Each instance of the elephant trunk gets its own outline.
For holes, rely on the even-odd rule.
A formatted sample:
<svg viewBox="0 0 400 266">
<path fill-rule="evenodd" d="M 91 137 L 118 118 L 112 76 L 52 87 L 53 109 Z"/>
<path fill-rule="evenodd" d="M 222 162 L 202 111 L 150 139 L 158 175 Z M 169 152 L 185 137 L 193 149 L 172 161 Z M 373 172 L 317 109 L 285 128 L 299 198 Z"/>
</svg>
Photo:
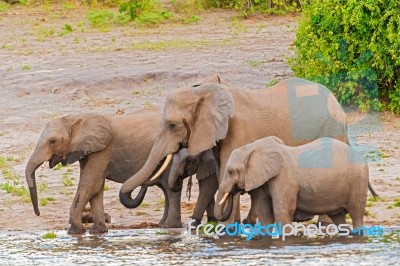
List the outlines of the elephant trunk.
<svg viewBox="0 0 400 266">
<path fill-rule="evenodd" d="M 227 204 L 227 206 L 224 211 L 222 211 L 222 215 L 219 218 L 219 220 L 223 222 L 227 220 L 228 220 L 231 215 L 233 206 L 233 195 L 231 192 L 228 197 Z M 224 203 L 221 207 L 221 211 L 222 209 L 223 210 L 225 204 Z"/>
<path fill-rule="evenodd" d="M 146 194 L 148 186 L 147 185 L 143 185 L 140 190 L 138 194 L 135 199 L 132 199 L 131 195 L 130 193 L 128 197 L 127 194 L 120 191 L 120 195 L 119 195 L 121 202 L 125 207 L 130 208 L 137 208 L 142 202 Z"/>
<path fill-rule="evenodd" d="M 26 179 L 29 189 L 31 201 L 34 209 L 35 214 L 38 216 L 40 215 L 38 204 L 37 188 L 36 184 L 35 173 L 36 169 L 46 160 L 40 160 L 36 159 L 41 157 L 37 156 L 37 152 L 35 151 L 30 158 L 25 169 L 25 175 Z"/>
<path fill-rule="evenodd" d="M 142 168 L 133 176 L 126 180 L 122 186 L 119 194 L 120 200 L 123 205 L 129 208 L 128 206 L 135 205 L 131 194 L 133 190 L 142 185 L 147 181 L 156 170 L 158 165 L 163 159 L 167 155 L 162 153 L 165 149 L 159 145 L 160 141 L 156 142 L 152 149 L 146 162 Z"/>
<path fill-rule="evenodd" d="M 173 161 L 169 175 L 168 180 L 168 184 L 170 189 L 173 189 L 179 187 L 178 180 L 179 177 L 182 176 L 184 169 L 182 166 L 184 166 L 184 161 L 189 157 L 188 152 L 186 148 L 184 148 L 178 153 L 174 154 Z M 179 183 L 182 183 L 181 179 Z"/>
</svg>

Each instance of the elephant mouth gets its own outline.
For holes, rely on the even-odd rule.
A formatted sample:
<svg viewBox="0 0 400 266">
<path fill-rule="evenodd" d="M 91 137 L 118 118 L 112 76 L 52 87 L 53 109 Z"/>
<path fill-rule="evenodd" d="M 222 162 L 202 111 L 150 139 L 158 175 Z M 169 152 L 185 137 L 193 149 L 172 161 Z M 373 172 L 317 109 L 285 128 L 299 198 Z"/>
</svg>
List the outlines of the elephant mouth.
<svg viewBox="0 0 400 266">
<path fill-rule="evenodd" d="M 61 162 L 63 166 L 67 165 L 67 161 L 65 160 L 63 160 L 63 156 L 61 155 L 56 155 L 58 154 L 54 155 L 53 155 L 49 161 L 49 167 L 50 169 L 54 168 L 57 164 Z"/>
</svg>

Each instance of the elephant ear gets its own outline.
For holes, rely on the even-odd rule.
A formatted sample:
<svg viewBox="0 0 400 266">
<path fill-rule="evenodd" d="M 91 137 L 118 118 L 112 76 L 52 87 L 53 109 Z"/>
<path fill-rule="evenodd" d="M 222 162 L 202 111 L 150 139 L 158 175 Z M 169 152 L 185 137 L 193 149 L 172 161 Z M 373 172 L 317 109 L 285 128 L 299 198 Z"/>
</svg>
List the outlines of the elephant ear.
<svg viewBox="0 0 400 266">
<path fill-rule="evenodd" d="M 214 174 L 219 174 L 218 167 L 219 169 L 218 164 L 212 150 L 210 149 L 205 151 L 200 154 L 200 161 L 196 176 L 197 180 L 202 180 L 207 178 Z"/>
<path fill-rule="evenodd" d="M 249 154 L 248 159 L 246 164 L 245 185 L 245 190 L 250 191 L 261 186 L 267 182 L 267 181 L 276 176 L 280 173 L 283 161 L 281 153 L 279 148 L 274 147 L 270 147 L 266 153 L 256 150 L 252 150 Z"/>
<path fill-rule="evenodd" d="M 72 119 L 72 124 L 70 130 L 70 138 L 68 150 L 67 155 L 67 162 L 71 164 L 94 152 L 102 150 L 106 147 L 111 140 L 113 135 L 110 123 L 104 116 L 92 114 L 80 116 L 74 116 Z"/>
<path fill-rule="evenodd" d="M 219 75 L 211 75 L 213 76 L 209 76 L 202 80 L 198 82 L 197 82 L 193 85 L 190 87 L 196 87 L 200 86 L 204 84 L 211 83 L 216 83 L 226 85 L 228 85 L 226 81 L 222 79 Z"/>
<path fill-rule="evenodd" d="M 194 156 L 215 146 L 216 142 L 226 137 L 228 130 L 228 125 L 229 119 L 233 116 L 234 102 L 232 97 L 228 90 L 224 86 L 217 84 L 210 84 L 212 83 L 202 85 L 193 89 L 198 98 L 193 116 L 192 127 L 188 143 L 188 147 L 189 155 Z"/>
</svg>

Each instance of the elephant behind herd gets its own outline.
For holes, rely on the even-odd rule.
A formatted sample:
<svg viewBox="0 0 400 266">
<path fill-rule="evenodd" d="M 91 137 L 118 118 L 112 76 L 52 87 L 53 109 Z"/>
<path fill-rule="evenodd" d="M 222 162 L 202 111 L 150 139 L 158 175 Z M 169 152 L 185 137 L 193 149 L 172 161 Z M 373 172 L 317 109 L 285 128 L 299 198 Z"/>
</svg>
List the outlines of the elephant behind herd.
<svg viewBox="0 0 400 266">
<path fill-rule="evenodd" d="M 120 191 L 120 202 L 129 209 L 139 206 L 145 195 L 148 186 L 156 185 L 162 189 L 166 198 L 164 213 L 159 226 L 168 227 L 182 227 L 180 208 L 180 201 L 183 178 L 195 174 L 199 181 L 200 191 L 193 217 L 199 224 L 206 210 L 209 220 L 221 219 L 223 210 L 220 206 L 215 204 L 214 196 L 217 191 L 229 157 L 234 150 L 264 137 L 276 136 L 289 146 L 298 146 L 323 137 L 331 137 L 343 142 L 348 143 L 346 115 L 334 96 L 328 89 L 319 84 L 302 79 L 295 78 L 282 81 L 271 88 L 256 90 L 248 90 L 232 88 L 218 76 L 213 76 L 193 86 L 172 91 L 166 97 L 163 111 L 156 109 L 145 109 L 136 111 L 129 115 L 115 116 L 103 116 L 90 114 L 68 116 L 49 122 L 39 138 L 37 145 L 27 164 L 25 173 L 35 213 L 39 216 L 35 175 L 35 171 L 43 162 L 48 161 L 51 168 L 58 163 L 69 164 L 79 161 L 80 167 L 80 176 L 78 188 L 70 210 L 70 225 L 69 233 L 81 233 L 85 232 L 81 219 L 82 212 L 88 201 L 92 208 L 94 224 L 89 232 L 94 233 L 107 232 L 104 220 L 103 189 L 105 178 L 123 184 Z M 239 194 L 233 201 L 234 209 L 228 221 L 240 221 Z M 255 199 L 252 195 L 252 204 L 246 222 L 255 223 L 257 218 L 255 207 Z M 142 188 L 136 198 L 132 199 L 131 192 L 140 186 Z M 223 192 L 218 192 L 217 198 L 218 202 L 222 200 Z"/>
</svg>

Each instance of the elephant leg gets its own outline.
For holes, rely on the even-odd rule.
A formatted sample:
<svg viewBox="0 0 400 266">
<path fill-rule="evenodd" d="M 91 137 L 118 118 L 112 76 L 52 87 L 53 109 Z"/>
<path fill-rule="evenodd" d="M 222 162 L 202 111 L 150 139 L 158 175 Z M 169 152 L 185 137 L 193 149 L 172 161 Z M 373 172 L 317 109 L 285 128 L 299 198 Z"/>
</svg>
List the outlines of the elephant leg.
<svg viewBox="0 0 400 266">
<path fill-rule="evenodd" d="M 106 227 L 105 222 L 106 222 L 104 210 L 103 199 L 104 191 L 103 186 L 104 188 L 104 182 L 101 188 L 90 200 L 90 205 L 92 209 L 93 219 L 94 223 L 92 227 L 89 232 L 92 234 L 99 234 L 108 232 L 108 230 Z"/>
<path fill-rule="evenodd" d="M 341 224 L 346 224 L 345 215 L 345 213 L 339 213 L 341 214 L 332 215 L 328 215 L 332 220 L 335 225 L 337 226 Z"/>
<path fill-rule="evenodd" d="M 78 187 L 73 201 L 70 210 L 70 227 L 68 231 L 69 234 L 82 234 L 86 231 L 82 223 L 82 213 L 85 207 L 90 200 L 101 191 L 103 190 L 104 186 L 105 178 L 103 178 L 104 174 L 104 169 L 99 167 L 96 163 L 91 163 L 94 162 L 87 159 L 84 163 L 80 162 L 81 172 Z M 104 223 L 103 193 L 100 193 L 101 201 L 96 196 L 96 198 L 91 205 L 95 222 L 99 223 L 100 221 Z"/>
<path fill-rule="evenodd" d="M 159 226 L 162 227 L 166 219 L 167 219 L 169 206 L 169 199 L 167 194 L 163 186 L 161 185 L 157 185 L 163 192 L 164 197 L 165 201 L 164 206 L 164 210 L 163 215 L 160 221 L 159 222 Z"/>
<path fill-rule="evenodd" d="M 319 215 L 318 219 L 318 223 L 322 223 L 320 224 L 325 226 L 333 223 L 333 222 L 329 216 L 327 215 Z"/>
<path fill-rule="evenodd" d="M 72 204 L 70 210 L 70 227 L 68 231 L 68 234 L 81 234 L 85 233 L 86 230 L 83 225 L 82 220 L 82 213 L 86 205 L 89 201 L 93 195 L 89 189 L 88 190 L 89 186 L 85 185 L 80 182 Z"/>
<path fill-rule="evenodd" d="M 182 228 L 181 213 L 180 205 L 181 197 L 181 190 L 177 192 L 173 192 L 168 185 L 168 175 L 162 177 L 161 185 L 158 185 L 163 191 L 165 198 L 165 202 L 164 215 L 160 222 L 160 227 L 167 228 Z"/>
<path fill-rule="evenodd" d="M 251 206 L 248 214 L 246 218 L 244 219 L 243 220 L 243 224 L 253 224 L 253 225 L 257 223 L 257 218 L 256 207 L 258 200 L 257 198 L 256 200 L 256 194 L 259 193 L 255 191 L 251 193 L 250 194 L 251 202 Z"/>
<path fill-rule="evenodd" d="M 196 222 L 201 223 L 204 213 L 207 209 L 207 215 L 209 220 L 216 220 L 214 214 L 215 201 L 214 197 L 216 192 L 218 188 L 218 181 L 216 175 L 212 175 L 202 180 L 199 180 L 199 194 L 194 211 L 193 210 L 192 218 L 196 220 Z"/>
<path fill-rule="evenodd" d="M 252 204 L 253 206 L 253 201 L 254 199 L 256 214 L 259 220 L 263 226 L 266 226 L 275 222 L 272 206 L 272 201 L 268 194 L 261 188 L 252 192 Z"/>
</svg>

